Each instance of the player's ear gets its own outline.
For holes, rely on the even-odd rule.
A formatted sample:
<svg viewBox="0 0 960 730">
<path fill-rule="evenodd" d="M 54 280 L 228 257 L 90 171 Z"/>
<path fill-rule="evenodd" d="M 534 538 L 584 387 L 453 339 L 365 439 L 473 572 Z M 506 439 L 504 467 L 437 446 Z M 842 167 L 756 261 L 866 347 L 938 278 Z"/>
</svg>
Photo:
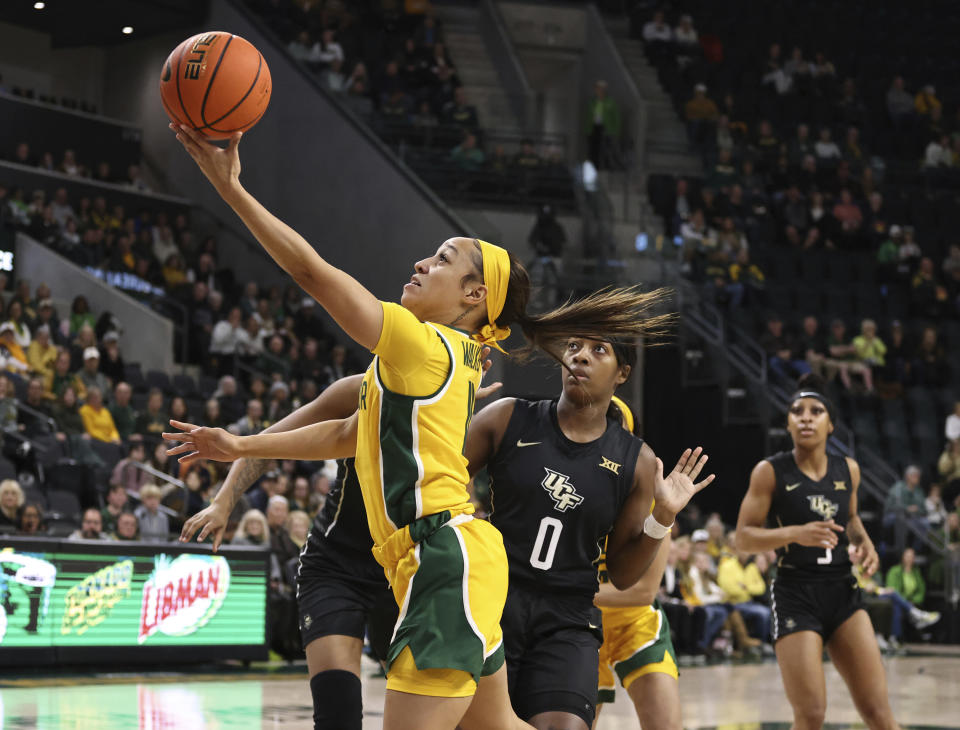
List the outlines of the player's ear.
<svg viewBox="0 0 960 730">
<path fill-rule="evenodd" d="M 619 386 L 624 383 L 628 380 L 632 369 L 630 365 L 624 364 L 618 367 L 618 373 L 615 379 L 615 384 Z"/>
</svg>

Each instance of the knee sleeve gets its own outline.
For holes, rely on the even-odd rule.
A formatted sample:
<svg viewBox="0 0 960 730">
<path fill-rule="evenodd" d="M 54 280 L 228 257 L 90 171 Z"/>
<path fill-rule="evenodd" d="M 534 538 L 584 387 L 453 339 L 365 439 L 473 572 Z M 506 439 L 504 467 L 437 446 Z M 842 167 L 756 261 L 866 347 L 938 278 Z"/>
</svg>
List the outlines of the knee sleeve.
<svg viewBox="0 0 960 730">
<path fill-rule="evenodd" d="M 310 679 L 310 687 L 313 700 L 314 714 L 314 730 L 362 730 L 362 707 L 361 684 L 359 677 L 351 672 L 342 670 L 329 670 L 317 674 Z"/>
</svg>

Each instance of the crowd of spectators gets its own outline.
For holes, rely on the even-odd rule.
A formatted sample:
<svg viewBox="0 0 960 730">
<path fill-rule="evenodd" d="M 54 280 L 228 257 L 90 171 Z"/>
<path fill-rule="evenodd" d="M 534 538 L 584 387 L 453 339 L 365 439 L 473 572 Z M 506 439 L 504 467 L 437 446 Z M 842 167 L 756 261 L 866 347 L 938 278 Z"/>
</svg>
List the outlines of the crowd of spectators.
<svg viewBox="0 0 960 730">
<path fill-rule="evenodd" d="M 403 147 L 405 160 L 443 196 L 482 197 L 508 203 L 555 199 L 572 206 L 571 178 L 561 149 L 557 144 L 526 139 L 501 141 L 486 130 L 461 81 L 446 44 L 442 25 L 427 2 L 396 9 L 366 7 L 362 12 L 340 4 L 333 9 L 320 4 L 302 7 L 295 3 L 279 4 L 262 0 L 249 0 L 249 4 L 287 45 L 289 53 L 308 68 L 344 104 L 360 115 L 382 139 L 392 146 Z M 615 105 L 611 100 L 603 107 L 601 130 L 611 135 L 620 134 Z M 598 135 L 598 150 L 609 151 L 612 136 Z"/>
</svg>

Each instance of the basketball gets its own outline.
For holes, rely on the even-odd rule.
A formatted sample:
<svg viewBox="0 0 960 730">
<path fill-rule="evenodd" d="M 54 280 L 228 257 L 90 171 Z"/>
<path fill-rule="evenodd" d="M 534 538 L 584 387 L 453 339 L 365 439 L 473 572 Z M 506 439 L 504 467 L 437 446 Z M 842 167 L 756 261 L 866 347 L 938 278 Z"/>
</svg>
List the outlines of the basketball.
<svg viewBox="0 0 960 730">
<path fill-rule="evenodd" d="M 244 38 L 223 31 L 212 31 L 198 34 L 185 40 L 174 49 L 163 65 L 160 83 L 161 98 L 165 111 L 173 122 L 194 129 L 210 139 L 224 139 L 239 131 L 246 131 L 257 123 L 266 110 L 271 96 L 271 76 L 266 61 L 257 49 Z"/>
</svg>

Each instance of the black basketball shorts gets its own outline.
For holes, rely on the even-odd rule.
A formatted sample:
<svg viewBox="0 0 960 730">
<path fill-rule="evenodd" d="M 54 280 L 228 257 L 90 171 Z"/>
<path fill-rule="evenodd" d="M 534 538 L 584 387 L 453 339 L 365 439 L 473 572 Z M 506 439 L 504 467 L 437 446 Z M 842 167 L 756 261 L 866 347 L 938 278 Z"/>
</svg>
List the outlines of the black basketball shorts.
<svg viewBox="0 0 960 730">
<path fill-rule="evenodd" d="M 510 586 L 501 624 L 503 630 L 509 692 L 514 710 L 525 721 L 542 712 L 566 712 L 582 718 L 588 727 L 592 726 L 596 710 L 599 658 L 599 651 L 603 638 L 600 610 L 593 605 L 591 598 L 545 593 L 514 585 Z"/>
<path fill-rule="evenodd" d="M 779 577 L 775 579 L 771 588 L 773 623 L 772 631 L 774 643 L 784 636 L 801 631 L 814 631 L 820 634 L 825 645 L 836 629 L 858 610 L 863 607 L 861 592 L 854 577 L 850 576 L 824 581 L 783 580 Z"/>
<path fill-rule="evenodd" d="M 311 540 L 301 556 L 297 579 L 297 591 L 300 633 L 304 648 L 315 639 L 331 635 L 344 635 L 363 639 L 367 634 L 374 654 L 382 661 L 386 656 L 398 614 L 398 607 L 381 568 L 372 557 L 329 541 Z"/>
</svg>

